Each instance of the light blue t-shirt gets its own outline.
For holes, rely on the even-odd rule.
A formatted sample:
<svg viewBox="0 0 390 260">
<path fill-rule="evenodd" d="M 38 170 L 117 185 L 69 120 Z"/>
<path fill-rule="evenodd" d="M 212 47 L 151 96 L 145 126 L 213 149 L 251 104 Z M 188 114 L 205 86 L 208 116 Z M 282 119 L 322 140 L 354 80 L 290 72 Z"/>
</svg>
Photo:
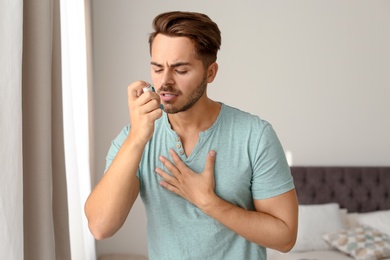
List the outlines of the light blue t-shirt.
<svg viewBox="0 0 390 260">
<path fill-rule="evenodd" d="M 223 104 L 217 119 L 209 129 L 199 134 L 199 140 L 190 156 L 186 156 L 183 150 L 180 138 L 171 127 L 166 113 L 155 122 L 155 131 L 151 139 L 146 146 L 140 163 L 137 175 L 140 181 L 140 194 L 146 209 L 148 234 L 148 253 L 151 260 L 217 259 L 231 260 L 266 259 L 266 252 L 265 248 L 246 240 L 204 213 L 192 204 L 181 197 L 163 188 L 158 184 L 162 179 L 155 171 L 156 166 L 169 172 L 157 158 L 161 155 L 170 159 L 169 150 L 174 149 L 188 167 L 197 172 L 203 172 L 207 155 L 210 150 L 216 150 L 215 173 L 215 191 L 217 195 L 235 205 L 248 210 L 254 210 L 253 199 L 264 199 L 276 196 L 286 192 L 294 188 L 293 180 L 281 145 L 271 125 L 258 117 Z M 127 125 L 113 142 L 108 153 L 106 169 L 108 168 L 129 133 L 129 127 Z"/>
</svg>

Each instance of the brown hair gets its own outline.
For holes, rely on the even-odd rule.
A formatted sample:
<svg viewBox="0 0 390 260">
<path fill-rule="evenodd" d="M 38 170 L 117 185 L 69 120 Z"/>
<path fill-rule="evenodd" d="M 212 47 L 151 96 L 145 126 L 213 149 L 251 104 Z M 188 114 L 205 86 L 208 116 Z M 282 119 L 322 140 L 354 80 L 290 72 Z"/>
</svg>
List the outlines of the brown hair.
<svg viewBox="0 0 390 260">
<path fill-rule="evenodd" d="M 172 12 L 163 13 L 155 17 L 153 24 L 154 32 L 150 34 L 149 41 L 150 53 L 155 36 L 160 33 L 172 37 L 188 37 L 194 44 L 196 53 L 206 67 L 217 60 L 217 53 L 220 48 L 221 42 L 221 33 L 216 23 L 211 20 L 207 15 L 201 13 L 191 12 L 185 12 L 176 11 Z"/>
</svg>

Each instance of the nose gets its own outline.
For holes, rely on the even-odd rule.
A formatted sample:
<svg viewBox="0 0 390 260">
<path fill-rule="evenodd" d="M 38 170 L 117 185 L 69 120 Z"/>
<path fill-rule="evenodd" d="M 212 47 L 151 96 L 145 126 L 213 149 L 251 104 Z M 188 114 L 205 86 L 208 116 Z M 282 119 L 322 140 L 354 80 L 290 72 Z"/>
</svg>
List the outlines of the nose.
<svg viewBox="0 0 390 260">
<path fill-rule="evenodd" d="M 167 69 L 166 70 L 165 69 L 161 78 L 161 84 L 162 86 L 167 85 L 172 85 L 174 82 L 171 70 Z"/>
</svg>

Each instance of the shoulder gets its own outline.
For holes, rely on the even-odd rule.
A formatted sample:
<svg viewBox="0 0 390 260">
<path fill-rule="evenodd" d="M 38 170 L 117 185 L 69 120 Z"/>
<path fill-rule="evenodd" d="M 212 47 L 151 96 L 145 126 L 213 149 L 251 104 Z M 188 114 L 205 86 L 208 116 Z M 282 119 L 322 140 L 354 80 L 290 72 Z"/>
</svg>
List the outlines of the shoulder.
<svg viewBox="0 0 390 260">
<path fill-rule="evenodd" d="M 223 120 L 225 124 L 233 124 L 241 129 L 243 128 L 249 130 L 253 128 L 257 130 L 263 130 L 271 126 L 269 122 L 263 119 L 258 116 L 231 106 L 224 104 L 222 104 L 223 108 L 222 110 L 222 114 Z"/>
</svg>

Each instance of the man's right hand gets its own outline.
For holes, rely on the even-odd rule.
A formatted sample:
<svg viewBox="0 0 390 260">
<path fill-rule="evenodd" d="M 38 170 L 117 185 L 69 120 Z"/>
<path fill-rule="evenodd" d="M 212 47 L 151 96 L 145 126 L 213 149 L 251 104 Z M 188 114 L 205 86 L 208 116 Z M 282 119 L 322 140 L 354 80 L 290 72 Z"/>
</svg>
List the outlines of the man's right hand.
<svg viewBox="0 0 390 260">
<path fill-rule="evenodd" d="M 139 193 L 140 185 L 138 177 L 136 175 L 142 156 L 144 147 L 153 135 L 155 121 L 162 116 L 162 112 L 160 108 L 160 98 L 157 93 L 150 91 L 143 93 L 142 88 L 149 84 L 141 80 L 128 85 L 128 102 L 130 114 L 130 131 L 128 137 L 122 144 L 110 166 L 102 178 L 90 194 L 85 204 L 85 212 L 91 232 L 96 239 L 103 239 L 111 236 L 118 231 L 125 221 Z"/>
<path fill-rule="evenodd" d="M 154 130 L 154 122 L 162 116 L 162 111 L 160 108 L 160 98 L 158 94 L 152 91 L 148 91 L 144 93 L 142 89 L 150 84 L 146 82 L 142 81 L 136 81 L 128 86 L 128 104 L 130 116 L 130 132 L 133 141 L 139 142 L 139 144 L 144 145 L 149 141 L 153 134 Z"/>
</svg>

